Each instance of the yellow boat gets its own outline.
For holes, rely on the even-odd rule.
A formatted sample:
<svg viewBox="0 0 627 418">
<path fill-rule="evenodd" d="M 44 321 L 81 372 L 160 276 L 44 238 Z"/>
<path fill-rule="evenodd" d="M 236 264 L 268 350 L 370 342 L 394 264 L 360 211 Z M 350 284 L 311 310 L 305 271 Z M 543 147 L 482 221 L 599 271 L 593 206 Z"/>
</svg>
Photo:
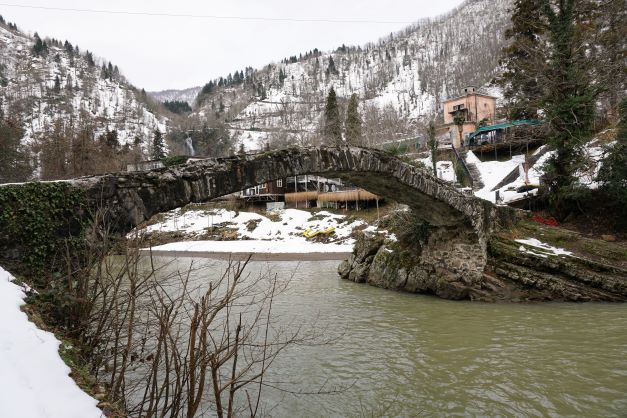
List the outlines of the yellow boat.
<svg viewBox="0 0 627 418">
<path fill-rule="evenodd" d="M 330 227 L 324 230 L 316 230 L 308 229 L 303 232 L 303 235 L 307 238 L 312 238 L 318 235 L 324 234 L 325 235 L 329 235 L 334 233 L 336 228 L 334 227 Z"/>
</svg>

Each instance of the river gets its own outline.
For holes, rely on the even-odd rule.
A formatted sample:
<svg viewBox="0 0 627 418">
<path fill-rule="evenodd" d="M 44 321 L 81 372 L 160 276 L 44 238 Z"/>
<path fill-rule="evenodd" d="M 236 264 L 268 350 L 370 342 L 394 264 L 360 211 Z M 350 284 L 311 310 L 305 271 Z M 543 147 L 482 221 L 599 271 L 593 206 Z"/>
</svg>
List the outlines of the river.
<svg viewBox="0 0 627 418">
<path fill-rule="evenodd" d="M 275 321 L 286 324 L 315 324 L 315 328 L 333 340 L 333 344 L 312 346 L 294 346 L 281 354 L 268 373 L 267 381 L 279 381 L 292 392 L 332 392 L 320 395 L 297 395 L 270 389 L 264 391 L 265 411 L 274 417 L 381 416 L 538 416 L 627 417 L 627 304 L 490 304 L 446 301 L 435 297 L 401 293 L 340 280 L 336 272 L 338 261 L 294 262 L 253 262 L 247 268 L 253 273 L 268 269 L 284 278 L 292 277 L 288 289 L 276 299 L 273 310 Z M 209 276 L 220 274 L 226 266 L 225 260 L 196 260 L 205 264 Z M 189 257 L 175 261 L 183 269 L 191 263 Z"/>
</svg>

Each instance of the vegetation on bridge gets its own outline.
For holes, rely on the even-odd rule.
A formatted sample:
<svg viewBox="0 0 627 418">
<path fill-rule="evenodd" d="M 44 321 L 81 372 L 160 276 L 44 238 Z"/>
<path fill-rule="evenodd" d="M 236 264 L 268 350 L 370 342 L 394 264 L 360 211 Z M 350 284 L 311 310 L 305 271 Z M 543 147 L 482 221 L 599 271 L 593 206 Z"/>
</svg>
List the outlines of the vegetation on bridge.
<svg viewBox="0 0 627 418">
<path fill-rule="evenodd" d="M 69 249 L 68 245 L 73 246 L 78 245 L 78 240 L 71 238 L 81 233 L 79 215 L 84 212 L 86 205 L 85 195 L 83 191 L 73 187 L 68 183 L 46 182 L 34 182 L 17 185 L 8 185 L 0 188 L 0 247 L 5 255 L 14 252 L 23 252 L 20 270 L 39 280 L 43 280 L 58 265 L 60 253 Z"/>
</svg>

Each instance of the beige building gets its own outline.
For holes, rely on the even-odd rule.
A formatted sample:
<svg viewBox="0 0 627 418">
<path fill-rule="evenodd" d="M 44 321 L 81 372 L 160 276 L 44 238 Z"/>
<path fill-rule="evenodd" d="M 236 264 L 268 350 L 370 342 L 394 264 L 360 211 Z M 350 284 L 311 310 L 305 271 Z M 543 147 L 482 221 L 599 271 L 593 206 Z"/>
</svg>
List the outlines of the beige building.
<svg viewBox="0 0 627 418">
<path fill-rule="evenodd" d="M 439 130 L 439 134 L 446 134 L 453 145 L 457 148 L 462 146 L 467 135 L 475 131 L 477 123 L 484 121 L 489 125 L 494 123 L 496 111 L 496 97 L 479 92 L 477 88 L 471 86 L 464 88 L 462 95 L 447 100 L 443 102 L 444 124 Z M 456 114 L 462 116 L 464 120 L 462 127 L 462 137 L 460 138 L 458 125 L 455 124 L 455 118 Z"/>
</svg>

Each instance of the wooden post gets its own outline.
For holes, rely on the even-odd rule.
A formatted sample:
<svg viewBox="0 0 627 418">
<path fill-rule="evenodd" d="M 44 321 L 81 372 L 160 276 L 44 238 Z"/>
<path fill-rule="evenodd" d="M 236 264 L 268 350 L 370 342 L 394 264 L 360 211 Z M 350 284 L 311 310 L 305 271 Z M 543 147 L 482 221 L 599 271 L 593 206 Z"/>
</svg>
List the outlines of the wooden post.
<svg viewBox="0 0 627 418">
<path fill-rule="evenodd" d="M 381 220 L 380 219 L 379 212 L 379 200 L 377 195 L 376 201 L 377 217 L 377 221 Z"/>
</svg>

